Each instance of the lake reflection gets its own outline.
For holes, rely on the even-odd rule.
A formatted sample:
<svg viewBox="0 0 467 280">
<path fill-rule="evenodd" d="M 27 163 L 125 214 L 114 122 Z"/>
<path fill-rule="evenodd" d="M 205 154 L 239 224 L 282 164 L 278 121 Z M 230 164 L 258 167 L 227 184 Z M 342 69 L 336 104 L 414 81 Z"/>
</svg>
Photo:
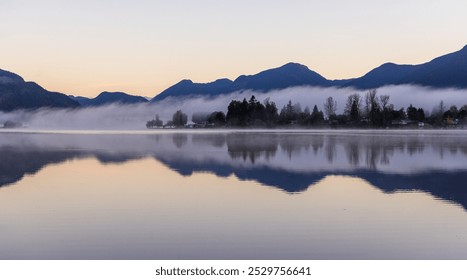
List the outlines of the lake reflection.
<svg viewBox="0 0 467 280">
<path fill-rule="evenodd" d="M 169 133 L 164 131 L 147 134 L 108 134 L 0 133 L 0 207 L 3 214 L 0 220 L 0 258 L 7 259 L 333 259 L 467 259 L 467 131 L 380 131 L 272 132 L 204 131 Z"/>
</svg>

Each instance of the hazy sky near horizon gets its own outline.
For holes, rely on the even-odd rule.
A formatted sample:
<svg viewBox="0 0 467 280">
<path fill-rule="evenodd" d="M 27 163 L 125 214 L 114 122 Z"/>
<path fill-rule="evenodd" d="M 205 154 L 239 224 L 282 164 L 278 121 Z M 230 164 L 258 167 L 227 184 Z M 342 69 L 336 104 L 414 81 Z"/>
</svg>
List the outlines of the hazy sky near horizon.
<svg viewBox="0 0 467 280">
<path fill-rule="evenodd" d="M 49 90 L 92 97 L 103 91 L 123 91 L 134 94 L 152 97 L 169 86 L 183 79 L 191 79 L 197 82 L 207 82 L 220 78 L 234 79 L 241 74 L 252 74 L 293 61 L 303 64 L 329 79 L 355 78 L 386 62 L 409 64 L 423 63 L 441 55 L 459 50 L 467 43 L 467 0 L 447 0 L 377 1 L 363 0 L 345 1 L 341 0 L 313 1 L 299 0 L 277 1 L 243 0 L 229 1 L 200 0 L 196 1 L 174 0 L 170 1 L 122 0 L 82 1 L 52 0 L 0 0 L 0 68 L 17 73 L 27 80 L 35 81 Z"/>
</svg>

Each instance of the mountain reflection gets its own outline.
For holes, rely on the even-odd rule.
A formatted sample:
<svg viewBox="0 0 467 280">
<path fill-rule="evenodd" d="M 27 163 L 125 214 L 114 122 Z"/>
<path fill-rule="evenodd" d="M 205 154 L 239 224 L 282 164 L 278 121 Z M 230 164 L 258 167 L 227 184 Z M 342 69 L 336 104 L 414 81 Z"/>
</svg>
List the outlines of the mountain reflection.
<svg viewBox="0 0 467 280">
<path fill-rule="evenodd" d="M 0 186 L 8 185 L 16 182 L 28 174 L 34 174 L 48 164 L 60 163 L 72 159 L 93 157 L 106 164 L 113 163 L 120 163 L 141 158 L 152 157 L 181 174 L 187 176 L 197 172 L 209 172 L 221 177 L 233 175 L 242 180 L 253 180 L 264 185 L 276 187 L 288 192 L 299 192 L 305 190 L 311 185 L 329 175 L 345 175 L 363 178 L 382 190 L 388 192 L 399 190 L 420 190 L 432 193 L 440 198 L 456 202 L 467 208 L 467 191 L 464 187 L 467 177 L 467 133 L 462 131 L 446 133 L 413 133 L 385 131 L 375 133 L 365 132 L 337 132 L 317 133 L 289 131 L 281 132 L 225 132 L 215 133 L 211 131 L 207 133 L 158 133 L 146 135 L 108 134 L 88 135 L 6 133 L 0 133 Z"/>
</svg>

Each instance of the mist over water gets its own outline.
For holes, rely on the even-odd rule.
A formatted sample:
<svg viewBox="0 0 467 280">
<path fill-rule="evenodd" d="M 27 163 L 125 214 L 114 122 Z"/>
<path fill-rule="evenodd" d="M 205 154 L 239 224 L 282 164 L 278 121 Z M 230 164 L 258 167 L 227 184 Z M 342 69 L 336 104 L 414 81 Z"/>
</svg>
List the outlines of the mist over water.
<svg viewBox="0 0 467 280">
<path fill-rule="evenodd" d="M 267 93 L 256 92 L 249 90 L 222 95 L 214 98 L 194 96 L 182 99 L 176 98 L 169 98 L 155 104 L 126 105 L 114 104 L 105 106 L 76 109 L 41 109 L 30 111 L 20 110 L 7 113 L 0 113 L 0 125 L 7 121 L 21 122 L 25 128 L 32 129 L 128 129 L 144 129 L 146 121 L 155 118 L 156 113 L 164 122 L 170 120 L 174 112 L 180 109 L 188 115 L 189 122 L 194 112 L 200 112 L 227 111 L 228 104 L 233 100 L 249 99 L 253 95 L 261 102 L 268 98 L 276 104 L 279 110 L 290 100 L 295 104 L 299 102 L 303 110 L 307 105 L 311 110 L 315 104 L 322 111 L 325 99 L 331 95 L 338 102 L 338 113 L 343 113 L 346 99 L 349 94 L 358 93 L 363 97 L 366 91 L 348 88 L 294 87 L 281 90 L 274 90 Z M 406 108 L 411 104 L 416 107 L 421 107 L 429 115 L 442 99 L 446 108 L 455 105 L 459 108 L 467 103 L 467 89 L 435 89 L 424 87 L 407 85 L 382 87 L 378 89 L 378 95 L 389 95 L 391 104 L 397 109 Z"/>
</svg>

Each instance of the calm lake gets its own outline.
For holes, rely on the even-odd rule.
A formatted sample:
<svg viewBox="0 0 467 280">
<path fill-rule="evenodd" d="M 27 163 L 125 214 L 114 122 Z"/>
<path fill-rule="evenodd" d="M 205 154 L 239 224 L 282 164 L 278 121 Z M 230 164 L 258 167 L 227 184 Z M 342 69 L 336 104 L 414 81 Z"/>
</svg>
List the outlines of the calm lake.
<svg viewBox="0 0 467 280">
<path fill-rule="evenodd" d="M 80 132 L 19 132 L 3 130 L 0 135 L 0 259 L 467 259 L 467 131 L 351 131 L 246 131 L 160 130 L 113 132 L 84 131 Z"/>
</svg>

